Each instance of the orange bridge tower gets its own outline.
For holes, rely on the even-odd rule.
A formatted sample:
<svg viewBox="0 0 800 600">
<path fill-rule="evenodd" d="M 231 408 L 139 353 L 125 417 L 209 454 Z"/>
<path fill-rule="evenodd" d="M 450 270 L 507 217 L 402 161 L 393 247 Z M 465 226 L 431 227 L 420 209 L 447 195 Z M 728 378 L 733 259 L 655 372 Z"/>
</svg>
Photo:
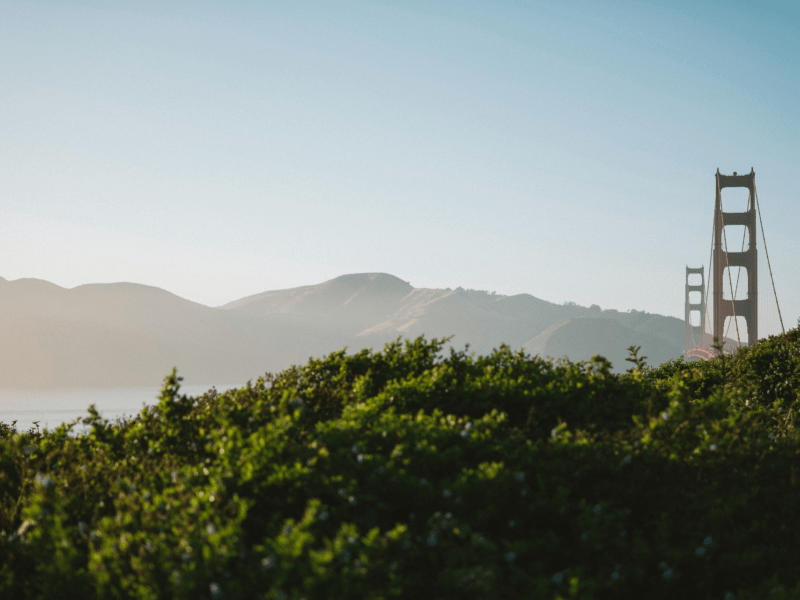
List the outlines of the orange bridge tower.
<svg viewBox="0 0 800 600">
<path fill-rule="evenodd" d="M 713 334 L 721 343 L 725 338 L 725 326 L 727 318 L 743 317 L 747 325 L 747 345 L 753 345 L 758 340 L 758 277 L 757 272 L 755 172 L 751 169 L 751 174 L 741 175 L 721 175 L 718 168 L 716 175 L 716 195 L 714 225 L 713 264 Z M 747 210 L 743 212 L 722 212 L 721 190 L 729 187 L 745 187 L 749 192 Z M 746 226 L 745 236 L 750 239 L 747 249 L 738 252 L 729 250 L 724 227 L 732 225 Z M 730 272 L 732 267 L 743 267 L 747 272 L 747 293 L 744 299 L 736 299 L 735 284 Z M 725 294 L 730 292 L 730 299 L 724 299 Z M 738 324 L 732 324 L 736 329 L 738 339 Z"/>
<path fill-rule="evenodd" d="M 705 295 L 705 267 L 691 268 L 687 266 L 686 271 L 685 300 L 685 339 L 684 356 L 690 356 L 693 350 L 702 345 L 704 340 L 706 300 Z M 690 275 L 700 275 L 700 283 L 696 285 L 690 285 Z M 699 292 L 699 303 L 695 303 L 691 302 L 690 292 Z M 698 313 L 699 321 L 698 325 L 692 325 L 693 318 L 691 318 L 693 313 Z"/>
</svg>

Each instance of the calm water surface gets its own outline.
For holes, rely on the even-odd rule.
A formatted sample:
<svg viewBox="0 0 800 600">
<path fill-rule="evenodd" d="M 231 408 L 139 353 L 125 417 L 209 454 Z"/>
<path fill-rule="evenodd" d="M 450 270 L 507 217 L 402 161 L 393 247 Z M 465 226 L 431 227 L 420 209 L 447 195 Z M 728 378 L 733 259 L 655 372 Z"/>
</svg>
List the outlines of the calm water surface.
<svg viewBox="0 0 800 600">
<path fill-rule="evenodd" d="M 155 405 L 162 386 L 74 390 L 0 390 L 0 421 L 7 423 L 17 420 L 17 431 L 24 431 L 32 427 L 34 421 L 38 421 L 40 428 L 53 429 L 63 423 L 73 421 L 77 418 L 87 416 L 87 409 L 93 403 L 103 417 L 109 419 L 135 415 L 146 405 Z M 179 393 L 194 396 L 201 395 L 214 386 L 220 392 L 242 385 L 182 385 Z M 79 425 L 72 429 L 77 432 L 83 431 L 83 425 Z"/>
</svg>

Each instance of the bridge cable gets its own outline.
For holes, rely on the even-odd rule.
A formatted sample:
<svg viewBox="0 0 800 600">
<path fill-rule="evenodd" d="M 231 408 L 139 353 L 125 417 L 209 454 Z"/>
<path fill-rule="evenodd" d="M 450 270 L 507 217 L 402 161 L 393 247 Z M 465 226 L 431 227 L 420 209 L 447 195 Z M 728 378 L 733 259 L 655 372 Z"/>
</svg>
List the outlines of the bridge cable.
<svg viewBox="0 0 800 600">
<path fill-rule="evenodd" d="M 736 315 L 735 304 L 735 299 L 728 255 L 728 250 L 727 237 L 724 228 L 724 218 L 721 213 L 722 231 L 725 244 L 725 251 L 726 265 L 729 277 L 729 285 L 731 292 L 731 303 L 734 321 L 736 326 L 737 338 L 737 343 L 740 348 L 741 342 L 738 324 L 738 319 Z M 725 332 L 723 332 L 723 339 L 725 336 Z"/>
<path fill-rule="evenodd" d="M 719 183 L 717 183 L 717 190 L 720 195 L 720 218 L 722 230 L 722 234 L 725 244 L 725 257 L 729 278 L 729 283 L 732 295 L 731 300 L 731 304 L 735 325 L 736 323 L 737 341 L 739 348 L 741 345 L 738 324 L 738 319 L 736 315 L 735 304 L 735 298 L 733 290 L 732 278 L 730 271 L 730 266 L 728 256 L 728 250 L 727 237 L 724 227 L 724 212 L 722 206 L 722 201 Z M 723 346 L 725 334 L 723 330 Z M 719 339 L 716 343 L 720 343 Z"/>
<path fill-rule="evenodd" d="M 699 344 L 703 344 L 703 338 L 706 332 L 706 323 L 708 320 L 708 313 L 707 309 L 710 285 L 713 254 L 714 238 L 714 228 L 712 222 L 712 232 L 710 250 L 708 276 L 706 279 L 706 293 L 704 298 L 703 315 L 703 328 L 700 337 Z M 694 346 L 694 331 L 692 328 L 692 340 Z"/>
<path fill-rule="evenodd" d="M 735 290 L 733 294 L 734 300 L 738 292 L 738 288 L 742 269 L 740 266 L 737 275 L 737 281 Z M 743 230 L 743 238 L 742 243 L 741 252 L 744 252 L 745 241 L 746 241 L 747 228 L 745 227 Z M 728 329 L 725 333 L 725 336 L 727 336 L 730 329 L 730 324 L 729 322 Z"/>
<path fill-rule="evenodd" d="M 785 330 L 780 309 L 770 262 L 767 247 L 761 215 L 760 206 L 758 200 L 757 190 L 754 181 L 754 187 L 756 203 L 758 210 L 759 222 L 761 227 L 762 237 L 765 247 L 765 252 L 767 259 L 772 285 L 782 329 L 782 331 L 785 335 Z"/>
<path fill-rule="evenodd" d="M 706 333 L 706 325 L 709 320 L 707 306 L 708 308 L 708 302 L 710 287 L 714 242 L 714 223 L 712 219 L 712 233 L 710 246 L 709 263 L 709 268 L 707 272 L 706 283 L 706 292 L 704 298 L 702 328 L 700 335 L 700 339 L 696 342 L 694 336 L 694 328 L 691 326 L 692 344 L 693 348 L 686 356 L 698 356 L 691 353 L 697 350 L 701 350 L 708 352 L 703 346 L 704 340 Z"/>
</svg>

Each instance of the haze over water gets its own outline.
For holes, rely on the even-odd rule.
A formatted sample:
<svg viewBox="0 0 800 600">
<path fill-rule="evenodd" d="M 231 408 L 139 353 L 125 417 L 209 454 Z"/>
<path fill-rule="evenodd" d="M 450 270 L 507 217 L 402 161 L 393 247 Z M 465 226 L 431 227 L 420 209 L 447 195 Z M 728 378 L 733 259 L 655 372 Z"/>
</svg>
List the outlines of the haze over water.
<svg viewBox="0 0 800 600">
<path fill-rule="evenodd" d="M 60 425 L 88 415 L 87 409 L 93 403 L 103 418 L 112 420 L 126 416 L 134 416 L 146 405 L 157 404 L 161 386 L 140 386 L 136 387 L 59 390 L 8 390 L 0 389 L 0 421 L 9 424 L 17 420 L 16 427 L 18 431 L 25 431 L 34 426 L 34 422 L 38 422 L 40 429 L 48 428 L 52 429 Z M 202 395 L 213 386 L 201 385 L 188 385 L 181 387 L 180 393 L 192 396 Z M 220 385 L 215 388 L 220 392 L 241 385 Z M 72 430 L 78 433 L 84 431 L 84 426 L 79 424 Z"/>
</svg>

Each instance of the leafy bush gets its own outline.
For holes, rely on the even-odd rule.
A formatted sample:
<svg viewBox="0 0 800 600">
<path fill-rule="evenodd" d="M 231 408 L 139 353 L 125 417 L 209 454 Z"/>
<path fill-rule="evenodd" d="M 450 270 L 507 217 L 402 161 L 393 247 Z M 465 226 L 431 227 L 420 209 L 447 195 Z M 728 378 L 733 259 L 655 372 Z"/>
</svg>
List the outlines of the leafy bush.
<svg viewBox="0 0 800 600">
<path fill-rule="evenodd" d="M 108 422 L 91 407 L 82 434 L 73 433 L 79 421 L 50 431 L 16 432 L 13 426 L 0 425 L 0 596 L 11 598 L 337 598 L 763 598 L 800 597 L 799 442 L 795 421 L 800 391 L 800 330 L 707 363 L 672 362 L 650 370 L 634 352 L 628 373 L 615 376 L 603 357 L 586 362 L 548 361 L 503 347 L 484 357 L 453 351 L 443 357 L 444 340 L 393 342 L 379 352 L 335 353 L 221 394 L 213 390 L 198 398 L 181 395 L 176 371 L 167 377 L 158 404 L 127 420 Z"/>
</svg>

